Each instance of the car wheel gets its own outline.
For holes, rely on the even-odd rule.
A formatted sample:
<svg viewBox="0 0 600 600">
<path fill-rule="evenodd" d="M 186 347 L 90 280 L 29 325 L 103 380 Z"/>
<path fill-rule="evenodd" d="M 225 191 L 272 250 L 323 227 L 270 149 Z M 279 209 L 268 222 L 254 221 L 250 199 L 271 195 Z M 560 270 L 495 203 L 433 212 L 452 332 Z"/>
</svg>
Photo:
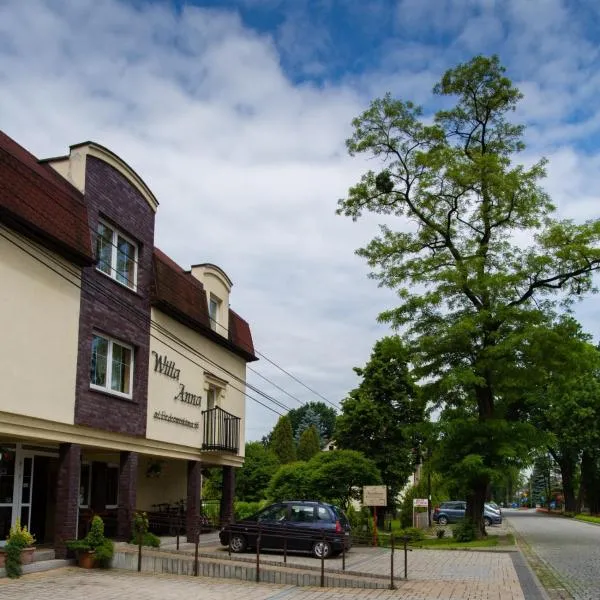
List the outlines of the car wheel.
<svg viewBox="0 0 600 600">
<path fill-rule="evenodd" d="M 492 520 L 488 517 L 484 517 L 484 523 L 486 527 L 491 527 L 492 525 Z"/>
<path fill-rule="evenodd" d="M 332 553 L 332 548 L 330 543 L 326 541 L 321 540 L 314 543 L 313 548 L 313 555 L 319 559 L 324 558 L 328 558 Z"/>
<path fill-rule="evenodd" d="M 438 519 L 439 526 L 440 525 L 444 526 L 448 524 L 448 520 L 447 517 L 442 515 Z"/>
<path fill-rule="evenodd" d="M 239 534 L 232 534 L 230 542 L 231 551 L 235 553 L 239 553 L 244 552 L 247 546 L 246 540 L 244 536 Z"/>
</svg>

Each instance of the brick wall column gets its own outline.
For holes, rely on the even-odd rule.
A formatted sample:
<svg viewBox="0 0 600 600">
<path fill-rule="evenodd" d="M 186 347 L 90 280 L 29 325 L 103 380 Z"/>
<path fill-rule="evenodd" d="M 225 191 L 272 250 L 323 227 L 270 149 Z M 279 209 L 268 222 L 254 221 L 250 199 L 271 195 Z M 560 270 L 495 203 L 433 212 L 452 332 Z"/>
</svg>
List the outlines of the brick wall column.
<svg viewBox="0 0 600 600">
<path fill-rule="evenodd" d="M 235 485 L 235 471 L 233 466 L 224 466 L 222 469 L 222 492 L 220 510 L 220 519 L 221 525 L 228 524 L 234 520 L 234 507 Z"/>
<path fill-rule="evenodd" d="M 77 538 L 78 528 L 79 490 L 81 462 L 81 449 L 80 445 L 65 443 L 59 445 L 59 455 L 57 481 L 56 496 L 55 527 L 55 537 L 54 542 L 56 558 L 66 558 L 67 553 L 66 542 Z"/>
<path fill-rule="evenodd" d="M 201 461 L 187 461 L 187 491 L 186 514 L 186 533 L 188 542 L 195 542 L 196 528 L 199 524 L 200 508 L 201 478 Z"/>
<path fill-rule="evenodd" d="M 129 541 L 132 534 L 132 524 L 133 512 L 136 507 L 137 478 L 138 466 L 138 454 L 134 452 L 121 451 L 120 456 L 119 483 L 118 500 L 118 512 L 117 535 L 119 539 Z"/>
</svg>

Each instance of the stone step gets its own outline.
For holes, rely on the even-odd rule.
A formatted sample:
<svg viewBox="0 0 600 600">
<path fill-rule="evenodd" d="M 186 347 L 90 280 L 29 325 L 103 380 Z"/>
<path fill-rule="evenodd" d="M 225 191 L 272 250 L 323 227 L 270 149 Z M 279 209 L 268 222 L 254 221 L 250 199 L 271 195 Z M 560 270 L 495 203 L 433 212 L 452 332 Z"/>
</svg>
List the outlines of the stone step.
<svg viewBox="0 0 600 600">
<path fill-rule="evenodd" d="M 75 565 L 75 560 L 50 559 L 46 559 L 41 561 L 22 566 L 22 571 L 24 575 L 27 574 L 45 571 L 67 567 Z M 0 577 L 6 577 L 6 572 L 4 568 L 0 568 Z"/>
</svg>

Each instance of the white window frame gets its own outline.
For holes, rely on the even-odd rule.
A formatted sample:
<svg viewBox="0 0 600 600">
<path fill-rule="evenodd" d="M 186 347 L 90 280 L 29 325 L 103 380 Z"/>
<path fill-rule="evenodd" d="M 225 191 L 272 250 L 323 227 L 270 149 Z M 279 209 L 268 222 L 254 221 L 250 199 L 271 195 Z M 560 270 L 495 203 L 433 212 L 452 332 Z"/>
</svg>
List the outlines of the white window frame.
<svg viewBox="0 0 600 600">
<path fill-rule="evenodd" d="M 208 302 L 208 310 L 211 330 L 212 329 L 217 332 L 220 325 L 220 316 L 221 310 L 222 300 L 215 295 L 210 292 Z M 214 317 L 211 313 L 211 303 L 215 302 L 216 308 L 216 313 Z"/>
<path fill-rule="evenodd" d="M 102 274 L 128 289 L 133 291 L 137 291 L 138 262 L 139 256 L 139 248 L 137 243 L 115 226 L 99 218 L 98 225 L 102 225 L 110 229 L 113 233 L 111 243 L 110 273 L 107 273 L 101 269 L 99 262 L 96 266 L 96 270 Z M 126 283 L 119 281 L 117 277 L 117 272 L 118 238 L 120 237 L 134 246 L 135 251 L 134 260 L 134 269 L 133 280 Z M 96 229 L 96 236 L 99 236 L 99 232 Z M 96 246 L 97 249 L 97 241 Z"/>
<path fill-rule="evenodd" d="M 134 349 L 131 345 L 96 331 L 92 331 L 92 342 L 94 337 L 99 337 L 108 341 L 108 350 L 106 376 L 106 386 L 102 386 L 95 384 L 90 381 L 90 389 L 102 392 L 108 394 L 129 399 L 132 399 L 133 395 L 134 368 L 135 364 Z M 130 350 L 131 355 L 129 391 L 127 394 L 113 389 L 109 386 L 112 379 L 112 356 L 114 343 Z M 90 359 L 91 362 L 91 354 Z"/>
</svg>

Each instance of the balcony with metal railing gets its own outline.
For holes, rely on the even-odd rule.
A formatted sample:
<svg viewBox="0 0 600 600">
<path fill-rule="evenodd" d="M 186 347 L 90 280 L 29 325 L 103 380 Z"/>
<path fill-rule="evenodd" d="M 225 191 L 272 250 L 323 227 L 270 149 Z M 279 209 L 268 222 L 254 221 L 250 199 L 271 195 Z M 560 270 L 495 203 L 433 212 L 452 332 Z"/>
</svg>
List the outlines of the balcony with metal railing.
<svg viewBox="0 0 600 600">
<path fill-rule="evenodd" d="M 239 452 L 240 426 L 241 419 L 218 407 L 202 411 L 203 427 L 203 437 L 202 450 L 227 452 L 236 454 Z"/>
</svg>

